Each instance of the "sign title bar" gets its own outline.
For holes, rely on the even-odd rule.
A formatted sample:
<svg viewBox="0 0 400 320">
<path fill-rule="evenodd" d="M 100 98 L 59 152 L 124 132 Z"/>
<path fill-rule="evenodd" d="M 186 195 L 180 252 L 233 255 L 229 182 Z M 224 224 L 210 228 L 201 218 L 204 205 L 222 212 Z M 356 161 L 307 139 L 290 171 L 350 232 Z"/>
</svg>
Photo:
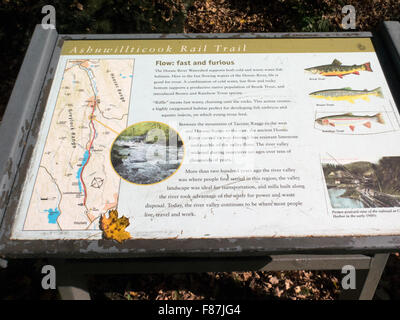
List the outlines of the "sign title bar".
<svg viewBox="0 0 400 320">
<path fill-rule="evenodd" d="M 159 54 L 227 54 L 231 53 L 235 54 L 252 53 L 306 53 L 329 52 L 375 52 L 374 48 L 369 38 L 321 38 L 317 39 L 182 39 L 132 40 L 68 40 L 64 42 L 61 55 L 106 55 Z"/>
</svg>

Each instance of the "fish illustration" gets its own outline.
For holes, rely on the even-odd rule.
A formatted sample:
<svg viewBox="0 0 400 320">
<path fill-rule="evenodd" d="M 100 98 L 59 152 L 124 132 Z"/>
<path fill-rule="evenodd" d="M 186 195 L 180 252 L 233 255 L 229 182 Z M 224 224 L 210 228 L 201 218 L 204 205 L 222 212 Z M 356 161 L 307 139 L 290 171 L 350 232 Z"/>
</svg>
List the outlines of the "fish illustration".
<svg viewBox="0 0 400 320">
<path fill-rule="evenodd" d="M 338 101 L 347 101 L 353 103 L 358 99 L 362 99 L 370 102 L 370 97 L 373 96 L 383 98 L 383 94 L 381 88 L 379 87 L 375 89 L 368 91 L 367 89 L 363 90 L 353 90 L 347 86 L 346 88 L 336 89 L 332 89 L 324 90 L 313 92 L 309 94 L 311 97 L 329 100 Z"/>
<path fill-rule="evenodd" d="M 332 115 L 328 116 L 319 118 L 315 120 L 318 124 L 323 125 L 329 125 L 333 127 L 340 126 L 348 126 L 353 132 L 356 125 L 361 124 L 368 128 L 371 128 L 371 122 L 376 122 L 382 124 L 386 123 L 385 122 L 380 112 L 374 115 L 368 116 L 370 115 L 354 115 L 351 113 L 344 113 L 346 114 Z"/>
<path fill-rule="evenodd" d="M 342 63 L 336 59 L 331 64 L 327 65 L 323 65 L 307 68 L 305 70 L 314 74 L 319 74 L 325 76 L 336 76 L 343 79 L 343 76 L 351 74 L 359 75 L 361 71 L 365 71 L 372 72 L 371 66 L 370 62 L 365 63 L 360 65 L 342 65 Z"/>
</svg>

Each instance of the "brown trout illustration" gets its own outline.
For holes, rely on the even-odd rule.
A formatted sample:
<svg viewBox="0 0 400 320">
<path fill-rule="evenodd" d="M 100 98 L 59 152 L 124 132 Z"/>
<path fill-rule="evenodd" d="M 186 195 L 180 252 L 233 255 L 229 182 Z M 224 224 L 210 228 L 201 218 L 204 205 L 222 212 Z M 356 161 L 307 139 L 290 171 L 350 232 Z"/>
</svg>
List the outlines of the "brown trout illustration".
<svg viewBox="0 0 400 320">
<path fill-rule="evenodd" d="M 319 118 L 315 120 L 318 124 L 323 125 L 329 125 L 333 127 L 342 126 L 348 126 L 353 132 L 356 125 L 361 124 L 368 128 L 371 128 L 371 122 L 376 122 L 382 124 L 386 123 L 385 122 L 380 112 L 374 115 L 368 116 L 370 115 L 354 115 L 351 113 L 344 113 L 346 114 L 332 115 L 328 116 Z"/>
<path fill-rule="evenodd" d="M 369 91 L 367 89 L 363 90 L 353 90 L 347 87 L 348 88 L 322 90 L 310 93 L 309 95 L 314 98 L 318 98 L 323 99 L 335 101 L 347 101 L 353 103 L 358 99 L 362 99 L 370 102 L 370 97 L 373 96 L 383 98 L 383 94 L 380 87 Z"/>
<path fill-rule="evenodd" d="M 333 64 L 323 65 L 307 68 L 305 70 L 314 74 L 319 74 L 325 76 L 336 76 L 343 79 L 343 76 L 351 74 L 359 75 L 361 71 L 365 71 L 372 72 L 371 66 L 369 62 L 359 65 L 342 65 L 342 63 L 336 59 L 331 63 Z"/>
</svg>

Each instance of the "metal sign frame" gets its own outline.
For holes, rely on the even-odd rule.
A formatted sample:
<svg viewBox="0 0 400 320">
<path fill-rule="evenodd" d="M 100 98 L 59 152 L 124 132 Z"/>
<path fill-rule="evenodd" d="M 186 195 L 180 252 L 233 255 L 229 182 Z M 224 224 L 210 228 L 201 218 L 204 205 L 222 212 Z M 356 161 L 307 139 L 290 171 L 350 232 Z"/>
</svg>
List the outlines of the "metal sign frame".
<svg viewBox="0 0 400 320">
<path fill-rule="evenodd" d="M 301 253 L 314 254 L 366 253 L 388 252 L 400 249 L 400 236 L 362 236 L 268 238 L 255 237 L 241 238 L 189 239 L 165 239 L 157 240 L 131 239 L 122 244 L 108 240 L 10 240 L 11 230 L 15 213 L 34 147 L 37 139 L 42 117 L 55 73 L 64 40 L 149 39 L 238 38 L 325 38 L 329 37 L 342 38 L 371 38 L 389 86 L 397 105 L 400 106 L 400 40 L 400 22 L 385 22 L 378 33 L 361 32 L 323 33 L 260 33 L 228 34 L 159 34 L 117 35 L 61 35 L 55 30 L 44 30 L 40 25 L 36 27 L 21 68 L 0 127 L 0 203 L 0 255 L 9 258 L 48 257 L 81 258 L 196 257 L 220 257 L 263 256 L 273 254 L 297 254 Z"/>
</svg>

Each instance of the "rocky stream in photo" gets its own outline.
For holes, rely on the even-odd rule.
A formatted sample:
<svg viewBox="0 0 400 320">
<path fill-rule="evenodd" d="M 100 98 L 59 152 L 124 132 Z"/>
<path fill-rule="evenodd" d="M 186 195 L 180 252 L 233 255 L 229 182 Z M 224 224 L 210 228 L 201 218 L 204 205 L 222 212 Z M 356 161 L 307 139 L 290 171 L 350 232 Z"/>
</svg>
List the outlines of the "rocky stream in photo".
<svg viewBox="0 0 400 320">
<path fill-rule="evenodd" d="M 183 146 L 166 145 L 165 143 L 152 143 L 146 142 L 143 136 L 128 138 L 119 138 L 114 144 L 112 151 L 112 162 L 115 169 L 122 178 L 131 182 L 139 184 L 150 184 L 162 181 L 172 175 L 179 167 L 182 161 L 184 153 Z"/>
</svg>

